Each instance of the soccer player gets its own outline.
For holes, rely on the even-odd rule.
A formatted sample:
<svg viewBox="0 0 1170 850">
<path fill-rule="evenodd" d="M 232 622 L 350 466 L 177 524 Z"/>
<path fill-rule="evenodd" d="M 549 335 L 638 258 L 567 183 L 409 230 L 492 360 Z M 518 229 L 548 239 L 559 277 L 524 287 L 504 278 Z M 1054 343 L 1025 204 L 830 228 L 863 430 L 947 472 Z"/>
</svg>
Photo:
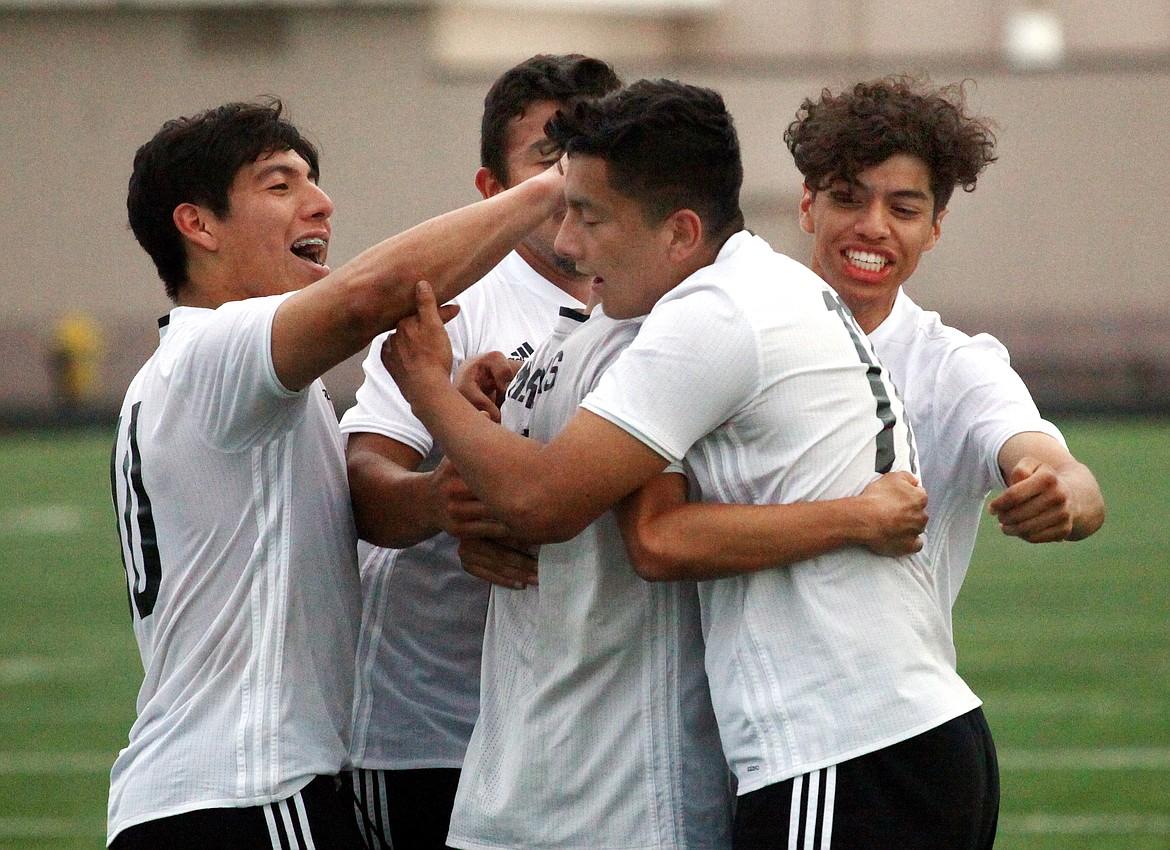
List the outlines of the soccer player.
<svg viewBox="0 0 1170 850">
<path fill-rule="evenodd" d="M 341 419 L 359 537 L 379 545 L 370 548 L 361 567 L 363 604 L 354 705 L 353 779 L 361 826 L 371 846 L 443 848 L 462 762 L 478 711 L 481 652 L 490 586 L 461 569 L 457 537 L 501 534 L 507 529 L 489 519 L 478 502 L 457 496 L 463 492 L 424 426 L 415 418 L 381 362 L 384 335 L 374 340 L 364 364 L 365 376 L 354 407 Z M 461 312 L 447 326 L 457 363 L 480 352 L 500 350 L 522 360 L 549 334 L 561 308 L 580 309 L 588 299 L 590 280 L 552 249 L 560 220 L 559 213 L 538 226 L 490 273 L 456 300 Z M 546 170 L 562 154 L 543 132 L 546 121 L 574 98 L 599 96 L 621 85 L 609 64 L 580 55 L 537 55 L 500 75 L 486 95 L 481 128 L 481 166 L 474 180 L 485 199 Z"/>
<path fill-rule="evenodd" d="M 992 489 L 1007 488 L 989 504 L 1004 533 L 1032 542 L 1079 540 L 1095 532 L 1104 522 L 1104 500 L 1092 472 L 1070 454 L 1057 427 L 1042 418 L 999 341 L 986 333 L 971 337 L 943 323 L 937 313 L 922 310 L 903 289 L 924 253 L 935 246 L 955 186 L 972 191 L 982 170 L 993 160 L 995 139 L 987 122 L 967 112 L 962 87 L 931 88 L 911 78 L 892 77 L 858 84 L 837 94 L 824 90 L 818 99 L 806 99 L 784 137 L 805 182 L 799 210 L 801 227 L 813 236 L 811 267 L 837 292 L 867 334 L 902 395 L 918 445 L 929 515 L 927 542 L 947 618 L 967 572 L 984 503 Z"/>
<path fill-rule="evenodd" d="M 901 405 L 860 329 L 823 280 L 745 231 L 737 200 L 743 173 L 732 121 L 717 93 L 677 83 L 645 81 L 558 115 L 549 131 L 568 150 L 567 214 L 555 246 L 592 276 L 604 310 L 567 338 L 556 369 L 526 380 L 524 403 L 533 395 L 529 441 L 480 416 L 450 385 L 448 344 L 427 286 L 420 286 L 420 315 L 398 325 L 388 364 L 413 407 L 471 488 L 493 511 L 534 540 L 567 542 L 540 552 L 540 604 L 553 581 L 579 585 L 529 627 L 532 639 L 501 651 L 501 702 L 513 710 L 492 724 L 480 715 L 467 760 L 486 755 L 479 781 L 462 781 L 450 838 L 455 846 L 480 847 L 495 842 L 486 829 L 456 832 L 465 805 L 468 824 L 488 823 L 511 803 L 501 787 L 591 789 L 579 765 L 611 769 L 599 744 L 615 739 L 615 713 L 599 711 L 602 687 L 584 685 L 602 668 L 593 654 L 599 633 L 618 648 L 627 644 L 574 612 L 600 593 L 573 568 L 574 535 L 599 537 L 616 522 L 608 509 L 673 463 L 684 462 L 705 500 L 762 504 L 850 497 L 887 470 L 914 471 L 914 454 Z M 934 847 L 990 846 L 997 802 L 993 748 L 975 696 L 954 671 L 954 653 L 927 558 L 907 555 L 894 562 L 862 547 L 846 547 L 810 560 L 700 585 L 706 637 L 706 667 L 724 751 L 739 784 L 734 833 L 737 846 Z M 529 778 L 504 754 L 491 757 L 500 735 L 537 719 L 579 770 L 566 777 L 539 771 Z M 527 710 L 529 691 L 574 705 L 587 729 L 578 741 L 571 723 Z M 641 322 L 632 342 L 599 377 L 591 366 L 630 322 Z M 592 795 L 582 809 L 595 824 L 608 817 Z M 522 653 L 560 646 L 540 664 L 526 664 Z M 612 601 L 605 610 L 643 621 Z M 543 431 L 537 417 L 543 406 L 553 414 Z M 554 846 L 550 840 L 516 846 Z"/>
<path fill-rule="evenodd" d="M 338 422 L 319 377 L 415 309 L 414 283 L 424 276 L 449 298 L 488 272 L 527 232 L 563 206 L 563 176 L 554 168 L 507 192 L 429 221 L 375 246 L 331 273 L 326 263 L 334 204 L 318 185 L 318 153 L 274 103 L 234 103 L 168 122 L 136 153 L 127 202 L 131 228 L 155 264 L 175 307 L 162 321 L 159 348 L 129 385 L 118 424 L 110 474 L 135 632 L 146 674 L 137 701 L 138 717 L 112 770 L 107 838 L 114 848 L 216 848 L 363 847 L 354 822 L 350 791 L 337 778 L 348 757 L 360 595 L 355 536 Z"/>
</svg>

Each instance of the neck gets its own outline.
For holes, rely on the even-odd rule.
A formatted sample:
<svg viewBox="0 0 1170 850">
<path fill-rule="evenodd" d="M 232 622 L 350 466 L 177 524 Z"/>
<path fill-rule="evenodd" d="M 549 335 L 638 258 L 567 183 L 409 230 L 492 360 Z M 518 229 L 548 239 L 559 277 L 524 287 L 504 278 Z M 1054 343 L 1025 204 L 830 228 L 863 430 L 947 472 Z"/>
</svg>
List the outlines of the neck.
<svg viewBox="0 0 1170 850">
<path fill-rule="evenodd" d="M 843 296 L 842 299 L 850 309 L 861 329 L 868 335 L 878 328 L 891 314 L 897 291 L 889 300 L 873 301 L 857 304 L 850 304 Z"/>
</svg>

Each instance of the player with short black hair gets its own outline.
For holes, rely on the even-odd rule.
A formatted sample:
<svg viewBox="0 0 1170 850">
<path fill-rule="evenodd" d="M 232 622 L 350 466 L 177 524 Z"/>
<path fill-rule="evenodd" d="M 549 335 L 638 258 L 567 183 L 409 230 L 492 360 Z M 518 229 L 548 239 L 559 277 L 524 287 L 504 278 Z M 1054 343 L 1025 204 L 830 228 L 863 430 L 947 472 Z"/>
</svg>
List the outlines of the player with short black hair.
<svg viewBox="0 0 1170 850">
<path fill-rule="evenodd" d="M 479 278 L 562 203 L 563 176 L 554 168 L 509 192 L 436 218 L 371 248 L 333 272 L 326 264 L 334 204 L 319 186 L 316 151 L 283 115 L 280 101 L 230 104 L 166 123 L 136 154 L 127 205 L 135 235 L 154 260 L 176 306 L 160 323 L 160 346 L 131 382 L 121 409 L 111 463 L 111 480 L 136 638 L 145 668 L 136 721 L 111 773 L 107 839 L 115 847 L 269 848 L 363 846 L 339 772 L 347 764 L 360 596 L 354 527 L 337 418 L 319 377 L 415 309 L 414 283 L 425 276 L 448 298 Z"/>
<path fill-rule="evenodd" d="M 385 334 L 375 339 L 363 364 L 365 375 L 354 405 L 341 419 L 359 535 L 374 546 L 362 546 L 363 609 L 354 704 L 353 779 L 361 826 L 371 846 L 443 848 L 461 766 L 478 710 L 481 652 L 490 585 L 462 570 L 458 550 L 460 537 L 506 534 L 460 486 L 425 427 L 415 418 L 381 362 Z M 583 308 L 591 283 L 552 247 L 560 219 L 559 212 L 531 231 L 497 267 L 455 300 L 461 311 L 447 326 L 457 363 L 482 352 L 501 350 L 516 361 L 525 359 L 550 332 L 561 308 Z M 561 149 L 544 134 L 546 120 L 574 99 L 601 96 L 621 84 L 610 65 L 586 56 L 540 54 L 504 71 L 485 96 L 481 143 L 483 164 L 474 179 L 485 199 L 542 172 L 561 157 Z M 521 553 L 507 549 L 505 557 L 525 571 L 511 581 L 523 583 L 535 562 Z"/>
<path fill-rule="evenodd" d="M 889 470 L 915 471 L 912 439 L 896 392 L 846 308 L 817 276 L 735 225 L 738 200 L 725 184 L 711 183 L 710 196 L 668 211 L 629 192 L 610 160 L 636 161 L 660 173 L 644 179 L 647 185 L 679 184 L 700 171 L 712 149 L 732 154 L 733 122 L 716 92 L 670 81 L 639 81 L 626 90 L 576 108 L 549 130 L 569 152 L 566 191 L 568 210 L 556 247 L 592 275 L 603 309 L 565 340 L 562 357 L 537 385 L 530 430 L 547 444 L 532 444 L 482 418 L 449 386 L 446 342 L 426 287 L 420 287 L 420 315 L 401 324 L 392 347 L 391 372 L 474 492 L 496 513 L 537 541 L 567 541 L 541 550 L 540 590 L 562 601 L 534 620 L 534 639 L 506 644 L 502 628 L 494 652 L 500 671 L 499 709 L 480 718 L 469 752 L 469 765 L 483 758 L 481 780 L 462 784 L 455 812 L 467 831 L 451 833 L 457 846 L 485 846 L 502 803 L 528 794 L 580 793 L 576 777 L 538 771 L 529 781 L 509 759 L 506 704 L 525 720 L 538 717 L 560 731 L 582 727 L 581 740 L 608 741 L 628 709 L 616 710 L 594 679 L 623 644 L 615 624 L 629 608 L 603 593 L 610 568 L 623 576 L 630 567 L 605 542 L 621 537 L 610 509 L 672 463 L 681 463 L 704 500 L 761 504 L 849 498 Z M 890 560 L 860 547 L 846 547 L 784 568 L 762 569 L 701 585 L 707 669 L 723 749 L 739 784 L 735 834 L 738 846 L 828 846 L 880 846 L 966 847 L 986 826 L 988 798 L 980 780 L 993 769 L 976 697 L 954 671 L 954 649 L 934 592 L 930 562 L 918 555 Z M 871 798 L 842 794 L 832 805 L 832 779 L 846 762 L 904 744 L 916 751 L 915 767 L 933 774 L 947 807 L 920 808 L 892 769 L 877 773 L 887 842 L 874 841 Z M 825 773 L 824 795 L 806 795 L 830 829 L 781 816 L 769 789 L 817 770 Z M 605 553 L 584 576 L 572 556 L 590 546 Z M 631 343 L 603 370 L 628 327 L 621 321 L 641 323 Z M 526 653 L 552 652 L 547 665 L 523 663 Z M 610 620 L 588 616 L 592 608 L 613 612 Z M 577 816 L 600 823 L 599 807 Z M 696 179 L 691 191 L 701 196 L 708 184 Z M 625 626 L 634 643 L 645 636 Z M 567 748 L 584 759 L 589 748 Z"/>
</svg>

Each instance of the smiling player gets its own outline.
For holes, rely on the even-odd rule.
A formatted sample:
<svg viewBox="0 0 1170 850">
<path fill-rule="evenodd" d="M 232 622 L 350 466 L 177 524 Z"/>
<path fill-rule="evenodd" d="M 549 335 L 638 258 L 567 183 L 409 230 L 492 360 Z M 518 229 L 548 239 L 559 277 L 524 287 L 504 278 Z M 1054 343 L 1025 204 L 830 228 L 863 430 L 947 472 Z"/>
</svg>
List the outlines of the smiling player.
<svg viewBox="0 0 1170 850">
<path fill-rule="evenodd" d="M 134 627 L 145 674 L 130 735 L 112 770 L 107 837 L 116 848 L 363 848 L 338 773 L 347 761 L 360 596 L 353 525 L 337 418 L 318 377 L 415 309 L 413 286 L 425 276 L 449 298 L 487 272 L 532 228 L 549 218 L 562 204 L 563 178 L 555 168 L 478 204 L 441 216 L 369 249 L 334 272 L 326 265 L 333 203 L 318 185 L 318 153 L 273 104 L 230 104 L 168 123 L 137 152 L 128 193 L 128 214 L 135 236 L 154 261 L 175 307 L 161 322 L 161 343 L 126 391 L 110 469 Z"/>
<path fill-rule="evenodd" d="M 1095 532 L 1104 522 L 1104 501 L 1092 472 L 1069 453 L 1057 427 L 1043 419 L 1000 342 L 986 333 L 971 337 L 942 323 L 937 313 L 922 310 L 903 290 L 924 253 L 936 245 L 954 188 L 974 189 L 978 175 L 994 158 L 994 138 L 986 121 L 968 114 L 960 88 L 932 89 L 910 78 L 889 78 L 857 85 L 837 95 L 825 90 L 817 101 L 807 98 L 784 136 L 805 181 L 799 209 L 801 227 L 813 236 L 811 268 L 829 283 L 855 315 L 902 394 L 920 453 L 922 482 L 929 496 L 927 540 L 947 618 L 967 572 L 985 499 L 993 488 L 1007 487 L 990 505 L 1004 532 L 1031 542 L 1079 540 Z"/>
</svg>

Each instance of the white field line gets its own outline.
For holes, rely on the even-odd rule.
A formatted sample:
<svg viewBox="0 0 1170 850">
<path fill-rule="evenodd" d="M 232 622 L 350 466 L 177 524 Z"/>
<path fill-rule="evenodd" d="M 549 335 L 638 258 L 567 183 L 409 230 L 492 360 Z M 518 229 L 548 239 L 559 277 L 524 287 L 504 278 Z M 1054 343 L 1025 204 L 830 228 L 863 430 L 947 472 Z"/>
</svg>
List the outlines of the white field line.
<svg viewBox="0 0 1170 850">
<path fill-rule="evenodd" d="M 1021 749 L 1005 749 L 998 752 L 999 764 L 1002 769 L 1017 771 L 1047 771 L 1064 770 L 1081 771 L 1170 770 L 1170 747 L 1111 747 L 1107 748 L 1073 748 L 1025 750 Z"/>
<path fill-rule="evenodd" d="M 74 504 L 51 504 L 31 505 L 0 514 L 0 538 L 51 537 L 73 534 L 80 530 L 90 518 L 85 510 Z"/>
<path fill-rule="evenodd" d="M 997 754 L 1002 769 L 1013 771 L 1110 771 L 1141 770 L 1163 771 L 1170 770 L 1170 748 L 1134 748 L 1119 747 L 1043 750 L 1004 749 Z M 116 753 L 92 751 L 88 752 L 0 752 L 0 775 L 46 775 L 109 772 Z"/>
<path fill-rule="evenodd" d="M 1062 835 L 1150 835 L 1163 836 L 1170 835 L 1170 815 L 1132 813 L 1126 814 L 1086 813 L 1074 814 L 1035 812 L 1033 813 L 1009 815 L 1001 814 L 998 826 L 999 834 Z"/>
<path fill-rule="evenodd" d="M 108 774 L 113 764 L 116 753 L 94 751 L 90 752 L 0 752 L 0 776 L 92 774 Z"/>
<path fill-rule="evenodd" d="M 0 839 L 11 840 L 48 840 L 85 838 L 105 835 L 105 824 L 100 821 L 58 818 L 0 817 Z"/>
<path fill-rule="evenodd" d="M 1151 813 L 1051 813 L 1042 811 L 1023 814 L 1001 814 L 999 828 L 1002 834 L 1055 835 L 1085 836 L 1090 835 L 1170 835 L 1170 815 Z M 1170 769 L 1170 748 L 1104 748 L 1072 750 L 1008 750 L 1000 754 L 1001 763 L 1014 770 L 1024 766 L 1050 770 L 1075 770 Z M 114 754 L 101 752 L 59 753 L 29 752 L 25 753 L 0 753 L 0 775 L 37 775 L 106 774 L 110 770 Z M 80 819 L 0 817 L 0 839 L 53 839 L 102 834 L 102 824 Z"/>
</svg>

